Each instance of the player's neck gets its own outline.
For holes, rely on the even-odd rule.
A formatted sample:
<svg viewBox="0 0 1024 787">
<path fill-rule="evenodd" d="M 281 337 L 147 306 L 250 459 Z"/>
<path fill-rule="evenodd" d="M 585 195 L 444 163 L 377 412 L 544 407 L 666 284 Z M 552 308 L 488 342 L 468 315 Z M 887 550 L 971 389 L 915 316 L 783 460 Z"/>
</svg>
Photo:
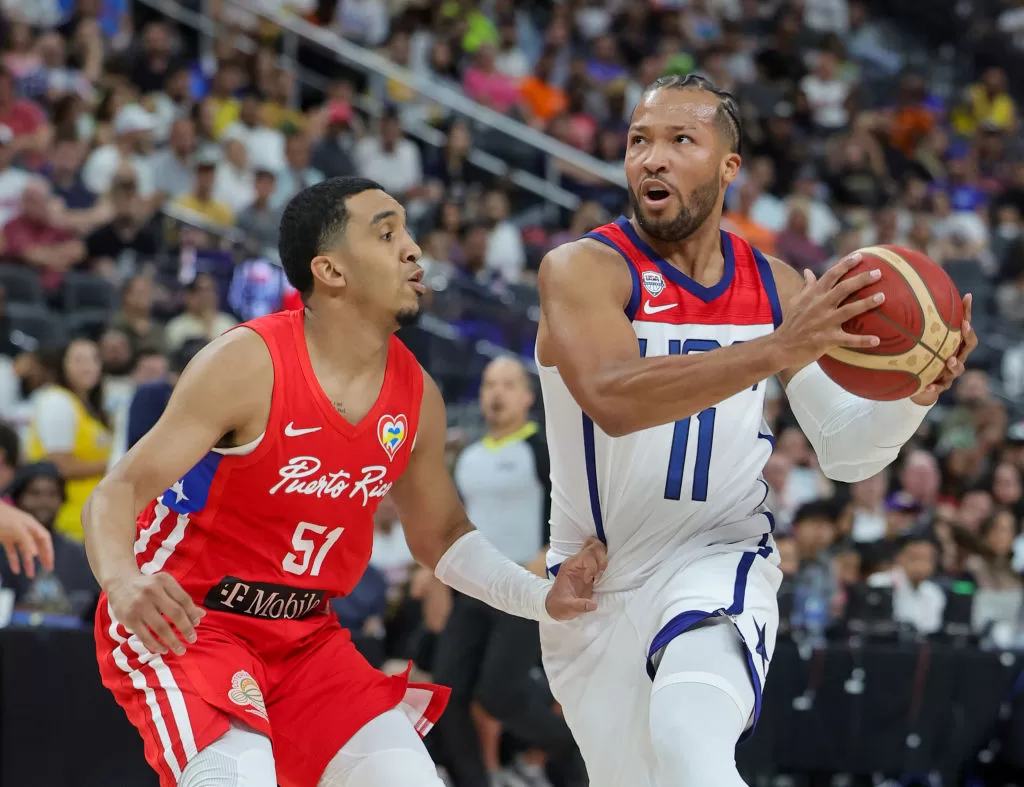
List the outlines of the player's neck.
<svg viewBox="0 0 1024 787">
<path fill-rule="evenodd" d="M 304 317 L 306 343 L 316 355 L 325 360 L 337 371 L 349 373 L 365 373 L 369 365 L 385 362 L 392 333 L 364 317 L 351 308 L 339 308 L 334 304 L 320 304 L 306 307 Z"/>
<path fill-rule="evenodd" d="M 663 258 L 674 267 L 695 281 L 706 286 L 712 286 L 720 280 L 724 264 L 724 259 L 721 247 L 720 220 L 720 213 L 716 211 L 692 235 L 679 241 L 664 241 L 649 235 L 634 221 L 634 226 L 638 234 Z"/>
</svg>

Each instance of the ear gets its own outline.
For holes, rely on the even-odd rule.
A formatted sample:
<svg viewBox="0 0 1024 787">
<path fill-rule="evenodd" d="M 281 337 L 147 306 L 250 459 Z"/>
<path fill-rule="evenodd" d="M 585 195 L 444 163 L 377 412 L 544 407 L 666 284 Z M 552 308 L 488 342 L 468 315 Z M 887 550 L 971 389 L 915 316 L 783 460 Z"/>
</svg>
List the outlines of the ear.
<svg viewBox="0 0 1024 787">
<path fill-rule="evenodd" d="M 347 283 L 346 275 L 340 260 L 335 257 L 326 255 L 317 255 L 311 262 L 311 272 L 315 278 L 331 289 L 340 289 L 345 287 Z"/>
<path fill-rule="evenodd" d="M 723 159 L 721 167 L 721 174 L 724 181 L 727 186 L 733 183 L 738 175 L 742 161 L 741 156 L 735 153 L 729 153 Z"/>
</svg>

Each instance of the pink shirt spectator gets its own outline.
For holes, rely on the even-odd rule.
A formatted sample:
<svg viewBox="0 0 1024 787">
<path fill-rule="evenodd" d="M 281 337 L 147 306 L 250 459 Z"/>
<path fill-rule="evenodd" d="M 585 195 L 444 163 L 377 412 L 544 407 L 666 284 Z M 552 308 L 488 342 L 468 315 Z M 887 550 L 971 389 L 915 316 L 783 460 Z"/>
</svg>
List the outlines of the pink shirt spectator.
<svg viewBox="0 0 1024 787">
<path fill-rule="evenodd" d="M 0 108 L 0 125 L 8 127 L 15 139 L 33 134 L 46 125 L 46 116 L 40 107 L 32 101 L 24 99 L 14 99 L 6 107 Z M 25 164 L 35 171 L 41 166 L 45 159 L 42 153 L 26 153 L 25 158 Z"/>
<path fill-rule="evenodd" d="M 520 93 L 517 81 L 498 72 L 492 72 L 488 73 L 475 68 L 469 68 L 464 75 L 463 83 L 465 94 L 470 98 L 486 105 L 499 112 L 506 113 L 512 109 L 518 102 L 520 98 Z"/>
<path fill-rule="evenodd" d="M 75 240 L 77 236 L 70 231 L 37 222 L 24 216 L 20 216 L 5 224 L 2 230 L 3 244 L 3 257 L 21 259 L 26 249 L 34 247 L 51 246 Z M 41 270 L 40 277 L 43 287 L 49 290 L 56 289 L 62 281 L 63 273 L 55 270 Z"/>
</svg>

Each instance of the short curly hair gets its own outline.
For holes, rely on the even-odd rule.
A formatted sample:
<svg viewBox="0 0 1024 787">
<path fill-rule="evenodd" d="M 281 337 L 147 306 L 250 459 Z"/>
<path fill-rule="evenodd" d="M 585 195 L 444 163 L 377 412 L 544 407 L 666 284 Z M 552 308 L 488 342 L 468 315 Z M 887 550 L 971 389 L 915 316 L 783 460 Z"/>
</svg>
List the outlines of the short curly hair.
<svg viewBox="0 0 1024 787">
<path fill-rule="evenodd" d="M 311 294 L 314 280 L 310 265 L 312 259 L 334 246 L 340 234 L 344 233 L 349 217 L 346 204 L 348 198 L 369 190 L 384 190 L 380 184 L 372 180 L 358 177 L 337 177 L 303 189 L 292 198 L 284 209 L 281 220 L 278 247 L 282 265 L 289 282 L 305 299 Z"/>
</svg>

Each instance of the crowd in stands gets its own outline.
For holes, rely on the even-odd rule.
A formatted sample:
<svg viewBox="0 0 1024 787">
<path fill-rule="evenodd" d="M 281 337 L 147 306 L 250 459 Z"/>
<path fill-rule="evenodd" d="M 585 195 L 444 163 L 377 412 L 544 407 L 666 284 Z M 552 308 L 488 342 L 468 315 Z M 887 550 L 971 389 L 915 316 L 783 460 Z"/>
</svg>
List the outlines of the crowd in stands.
<svg viewBox="0 0 1024 787">
<path fill-rule="evenodd" d="M 862 0 L 451 0 L 211 1 L 219 33 L 204 40 L 139 0 L 3 1 L 0 20 L 0 392 L 0 479 L 9 499 L 59 534 L 56 589 L 1 576 L 23 602 L 70 614 L 93 589 L 80 547 L 79 511 L 93 484 L 161 413 L 177 376 L 198 348 L 241 321 L 299 304 L 274 260 L 279 216 L 291 195 L 326 178 L 355 174 L 374 178 L 405 204 L 428 270 L 427 309 L 457 335 L 531 357 L 536 323 L 535 273 L 546 251 L 628 211 L 627 191 L 600 173 L 504 136 L 415 90 L 415 78 L 452 90 L 615 168 L 622 164 L 629 116 L 645 85 L 667 73 L 698 72 L 737 96 L 744 126 L 742 175 L 726 196 L 725 227 L 796 266 L 821 273 L 836 258 L 867 244 L 900 244 L 920 249 L 944 266 L 962 292 L 974 292 L 975 328 L 982 341 L 969 371 L 935 409 L 892 471 L 847 487 L 826 481 L 776 386 L 765 410 L 777 444 L 765 473 L 779 521 L 778 542 L 802 626 L 817 593 L 821 633 L 831 630 L 863 586 L 892 589 L 892 613 L 907 637 L 943 633 L 948 598 L 1002 590 L 1024 594 L 1024 157 L 1019 70 L 1024 58 L 1024 0 L 976 2 L 967 14 L 964 46 L 944 50 L 964 9 L 940 0 L 911 25 L 919 4 Z M 383 656 L 420 655 L 443 629 L 450 601 L 410 563 L 392 509 L 382 506 L 374 561 L 384 580 L 338 612 L 357 629 L 380 634 Z M 342 69 L 316 45 L 300 43 L 294 63 L 283 31 L 265 15 L 298 15 L 407 69 L 410 80 Z M 567 191 L 575 208 L 551 207 L 533 191 L 479 163 L 483 151 Z M 986 640 L 1006 647 L 1022 645 L 1016 623 L 985 628 Z M 404 635 L 418 631 L 415 647 L 396 646 L 395 619 Z M 423 125 L 442 135 L 441 147 L 422 144 Z M 476 378 L 453 394 L 453 398 L 475 398 Z"/>
</svg>

